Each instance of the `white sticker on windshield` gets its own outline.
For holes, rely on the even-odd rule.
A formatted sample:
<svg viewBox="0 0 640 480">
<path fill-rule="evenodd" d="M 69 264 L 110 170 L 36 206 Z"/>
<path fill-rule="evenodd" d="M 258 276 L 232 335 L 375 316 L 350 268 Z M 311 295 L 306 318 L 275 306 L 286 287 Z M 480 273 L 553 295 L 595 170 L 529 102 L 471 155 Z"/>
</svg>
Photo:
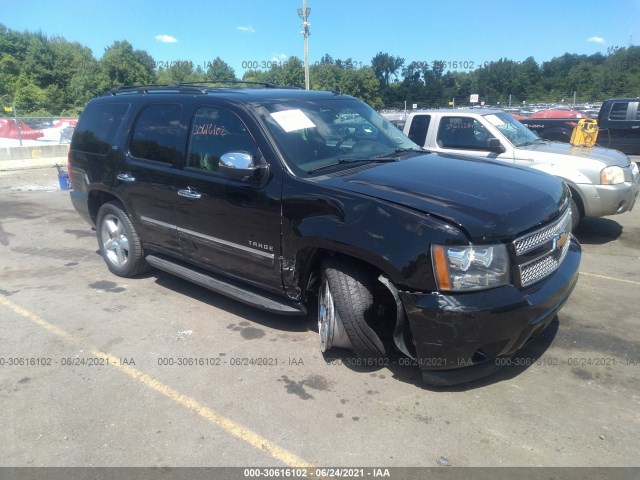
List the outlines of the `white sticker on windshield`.
<svg viewBox="0 0 640 480">
<path fill-rule="evenodd" d="M 302 110 L 298 109 L 294 109 L 292 110 L 288 110 L 271 113 L 272 118 L 288 133 L 294 131 L 306 128 L 314 128 L 316 126 Z"/>
<path fill-rule="evenodd" d="M 491 115 L 486 115 L 485 118 L 493 125 L 497 127 L 498 127 L 505 124 L 506 123 L 494 114 L 489 114 Z"/>
</svg>

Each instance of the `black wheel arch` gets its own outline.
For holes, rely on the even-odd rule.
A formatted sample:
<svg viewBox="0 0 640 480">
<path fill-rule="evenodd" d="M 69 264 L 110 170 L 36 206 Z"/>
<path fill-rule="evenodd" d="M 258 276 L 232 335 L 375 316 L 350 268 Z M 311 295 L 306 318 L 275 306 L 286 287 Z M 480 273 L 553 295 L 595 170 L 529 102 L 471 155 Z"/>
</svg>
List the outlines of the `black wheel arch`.
<svg viewBox="0 0 640 480">
<path fill-rule="evenodd" d="M 392 282 L 389 275 L 378 267 L 360 258 L 335 250 L 315 248 L 309 248 L 299 252 L 298 258 L 300 269 L 299 285 L 305 303 L 312 297 L 317 296 L 322 274 L 322 269 L 327 259 L 331 259 L 346 263 L 359 269 L 369 278 L 373 287 L 375 302 L 380 310 L 380 321 L 375 327 L 376 332 L 385 337 L 391 337 L 399 320 L 398 314 L 405 315 L 404 310 L 398 312 L 393 292 L 386 283 L 379 280 L 381 276 Z M 409 329 L 408 322 L 403 322 L 404 328 Z"/>
<path fill-rule="evenodd" d="M 307 247 L 300 250 L 296 257 L 296 269 L 298 277 L 297 280 L 299 288 L 303 295 L 309 294 L 314 295 L 317 293 L 318 281 L 324 259 L 330 257 L 336 257 L 356 264 L 361 268 L 367 271 L 372 278 L 378 278 L 381 274 L 393 281 L 398 278 L 396 273 L 392 275 L 391 269 L 387 270 L 360 257 L 337 249 L 333 249 L 314 247 Z"/>
<path fill-rule="evenodd" d="M 580 218 L 583 218 L 585 215 L 585 209 L 583 200 L 579 193 L 577 189 L 569 184 L 567 184 L 571 192 L 572 198 L 575 202 L 579 210 L 580 214 Z"/>
<path fill-rule="evenodd" d="M 134 277 L 147 271 L 149 267 L 145 260 L 145 252 L 138 233 L 133 223 L 129 214 L 120 200 L 118 198 L 102 203 L 99 208 L 96 217 L 96 234 L 100 251 L 110 271 L 115 274 L 122 277 L 129 278 Z M 121 263 L 109 258 L 105 249 L 105 240 L 104 235 L 103 222 L 107 215 L 113 216 L 121 226 L 128 241 L 128 247 L 124 247 L 127 252 L 127 260 Z"/>
<path fill-rule="evenodd" d="M 103 204 L 110 202 L 118 202 L 126 209 L 125 201 L 111 192 L 105 190 L 95 189 L 88 192 L 87 198 L 89 213 L 94 224 L 96 225 L 98 213 Z"/>
</svg>

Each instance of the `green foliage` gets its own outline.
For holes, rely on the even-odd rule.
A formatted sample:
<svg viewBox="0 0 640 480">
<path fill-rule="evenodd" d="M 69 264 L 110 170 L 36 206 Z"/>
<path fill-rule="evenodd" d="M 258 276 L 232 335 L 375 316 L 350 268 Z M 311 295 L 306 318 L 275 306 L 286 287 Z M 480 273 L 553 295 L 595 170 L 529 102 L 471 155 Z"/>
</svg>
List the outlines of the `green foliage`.
<svg viewBox="0 0 640 480">
<path fill-rule="evenodd" d="M 401 69 L 404 64 L 405 59 L 393 56 L 386 53 L 380 52 L 372 59 L 371 64 L 372 68 L 382 87 L 388 88 L 390 83 L 391 76 L 395 76 L 400 68 Z"/>
<path fill-rule="evenodd" d="M 151 56 L 144 51 L 138 50 L 134 50 L 132 45 L 125 40 L 121 41 L 115 41 L 110 47 L 106 48 L 102 58 L 99 63 L 100 69 L 103 74 L 102 83 L 99 85 L 102 90 L 107 90 L 114 87 L 132 85 L 139 85 L 152 84 L 156 82 L 155 63 Z"/>
<path fill-rule="evenodd" d="M 294 56 L 289 58 L 286 62 L 273 62 L 273 66 L 268 70 L 246 70 L 241 80 L 248 82 L 269 83 L 276 85 L 290 87 L 304 88 L 305 84 L 304 69 L 304 63 L 298 58 Z"/>
<path fill-rule="evenodd" d="M 631 46 L 627 48 L 610 47 L 605 54 L 581 55 L 568 53 L 539 64 L 531 57 L 521 61 L 502 58 L 469 71 L 448 70 L 452 65 L 442 61 L 429 62 L 418 59 L 407 62 L 403 58 L 384 52 L 377 53 L 368 65 L 349 59 L 335 59 L 328 53 L 310 67 L 310 84 L 312 89 L 333 90 L 337 88 L 342 92 L 359 98 L 376 108 L 400 108 L 417 103 L 419 108 L 447 106 L 452 99 L 456 98 L 456 105 L 468 104 L 470 94 L 480 94 L 480 100 L 492 105 L 518 105 L 523 103 L 572 101 L 575 92 L 578 101 L 597 101 L 619 96 L 638 96 L 640 89 L 640 47 Z M 0 24 L 0 107 L 10 106 L 15 101 L 18 114 L 76 115 L 90 99 L 116 86 L 215 80 L 226 83 L 237 79 L 234 69 L 219 57 L 196 67 L 190 60 L 172 61 L 169 65 L 157 64 L 145 50 L 137 50 L 126 40 L 116 41 L 106 49 L 100 59 L 96 59 L 90 49 L 76 42 L 70 42 L 59 36 L 48 37 L 41 32 L 16 32 Z M 285 62 L 275 62 L 269 70 L 245 70 L 242 80 L 304 88 L 304 64 L 298 57 L 291 57 Z M 435 58 L 437 52 L 425 52 L 423 58 Z"/>
<path fill-rule="evenodd" d="M 46 108 L 47 94 L 46 90 L 30 82 L 19 85 L 15 95 L 15 104 L 20 107 L 19 113 L 26 111 L 29 112 L 49 112 Z"/>
<path fill-rule="evenodd" d="M 383 100 L 378 88 L 378 80 L 375 73 L 371 67 L 363 67 L 358 69 L 345 69 L 341 80 L 340 87 L 342 92 L 358 98 L 367 103 L 372 107 L 378 109 L 384 107 Z"/>
<path fill-rule="evenodd" d="M 199 65 L 194 69 L 192 62 L 185 60 L 178 60 L 180 61 L 172 62 L 168 67 L 159 66 L 157 73 L 157 81 L 161 84 L 167 84 L 183 82 L 193 82 L 206 81 L 206 75 L 201 66 Z"/>
<path fill-rule="evenodd" d="M 214 81 L 222 83 L 230 81 L 236 81 L 237 79 L 234 71 L 232 67 L 230 66 L 219 57 L 217 57 L 212 61 L 207 63 L 207 69 L 205 77 L 205 81 L 206 80 Z"/>
</svg>

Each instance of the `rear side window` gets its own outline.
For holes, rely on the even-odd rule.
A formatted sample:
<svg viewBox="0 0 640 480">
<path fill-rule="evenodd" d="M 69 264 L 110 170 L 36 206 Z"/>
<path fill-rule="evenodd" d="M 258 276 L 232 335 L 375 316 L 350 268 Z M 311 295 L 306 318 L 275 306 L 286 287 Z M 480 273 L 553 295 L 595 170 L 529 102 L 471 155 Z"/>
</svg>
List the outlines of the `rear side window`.
<svg viewBox="0 0 640 480">
<path fill-rule="evenodd" d="M 425 145 L 427 132 L 430 123 L 431 115 L 416 115 L 413 119 L 409 131 L 408 136 L 413 142 L 422 147 L 426 146 Z"/>
<path fill-rule="evenodd" d="M 622 121 L 626 120 L 627 111 L 629 103 L 627 102 L 619 102 L 613 104 L 610 111 L 609 116 L 609 120 L 616 121 Z"/>
<path fill-rule="evenodd" d="M 126 103 L 110 103 L 108 104 L 90 104 L 83 111 L 73 136 L 72 149 L 89 153 L 99 154 L 103 155 L 108 153 L 120 125 L 129 108 L 130 104 Z"/>
<path fill-rule="evenodd" d="M 175 165 L 179 165 L 183 159 L 182 149 L 186 139 L 186 133 L 180 126 L 182 107 L 177 104 L 152 104 L 143 109 L 134 127 L 129 149 L 131 155 L 141 159 Z"/>
</svg>

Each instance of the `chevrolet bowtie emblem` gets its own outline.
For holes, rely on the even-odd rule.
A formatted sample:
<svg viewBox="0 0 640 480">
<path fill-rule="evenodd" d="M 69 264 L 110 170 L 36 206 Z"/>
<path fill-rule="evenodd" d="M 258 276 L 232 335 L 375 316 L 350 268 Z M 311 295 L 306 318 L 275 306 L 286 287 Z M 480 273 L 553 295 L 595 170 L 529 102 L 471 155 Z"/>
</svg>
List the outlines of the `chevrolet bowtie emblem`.
<svg viewBox="0 0 640 480">
<path fill-rule="evenodd" d="M 554 237 L 553 242 L 552 251 L 555 251 L 564 247 L 567 242 L 569 238 L 569 233 L 565 232 L 560 235 Z"/>
<path fill-rule="evenodd" d="M 557 239 L 557 245 L 559 248 L 563 248 L 567 242 L 569 238 L 569 234 L 565 232 Z"/>
</svg>

